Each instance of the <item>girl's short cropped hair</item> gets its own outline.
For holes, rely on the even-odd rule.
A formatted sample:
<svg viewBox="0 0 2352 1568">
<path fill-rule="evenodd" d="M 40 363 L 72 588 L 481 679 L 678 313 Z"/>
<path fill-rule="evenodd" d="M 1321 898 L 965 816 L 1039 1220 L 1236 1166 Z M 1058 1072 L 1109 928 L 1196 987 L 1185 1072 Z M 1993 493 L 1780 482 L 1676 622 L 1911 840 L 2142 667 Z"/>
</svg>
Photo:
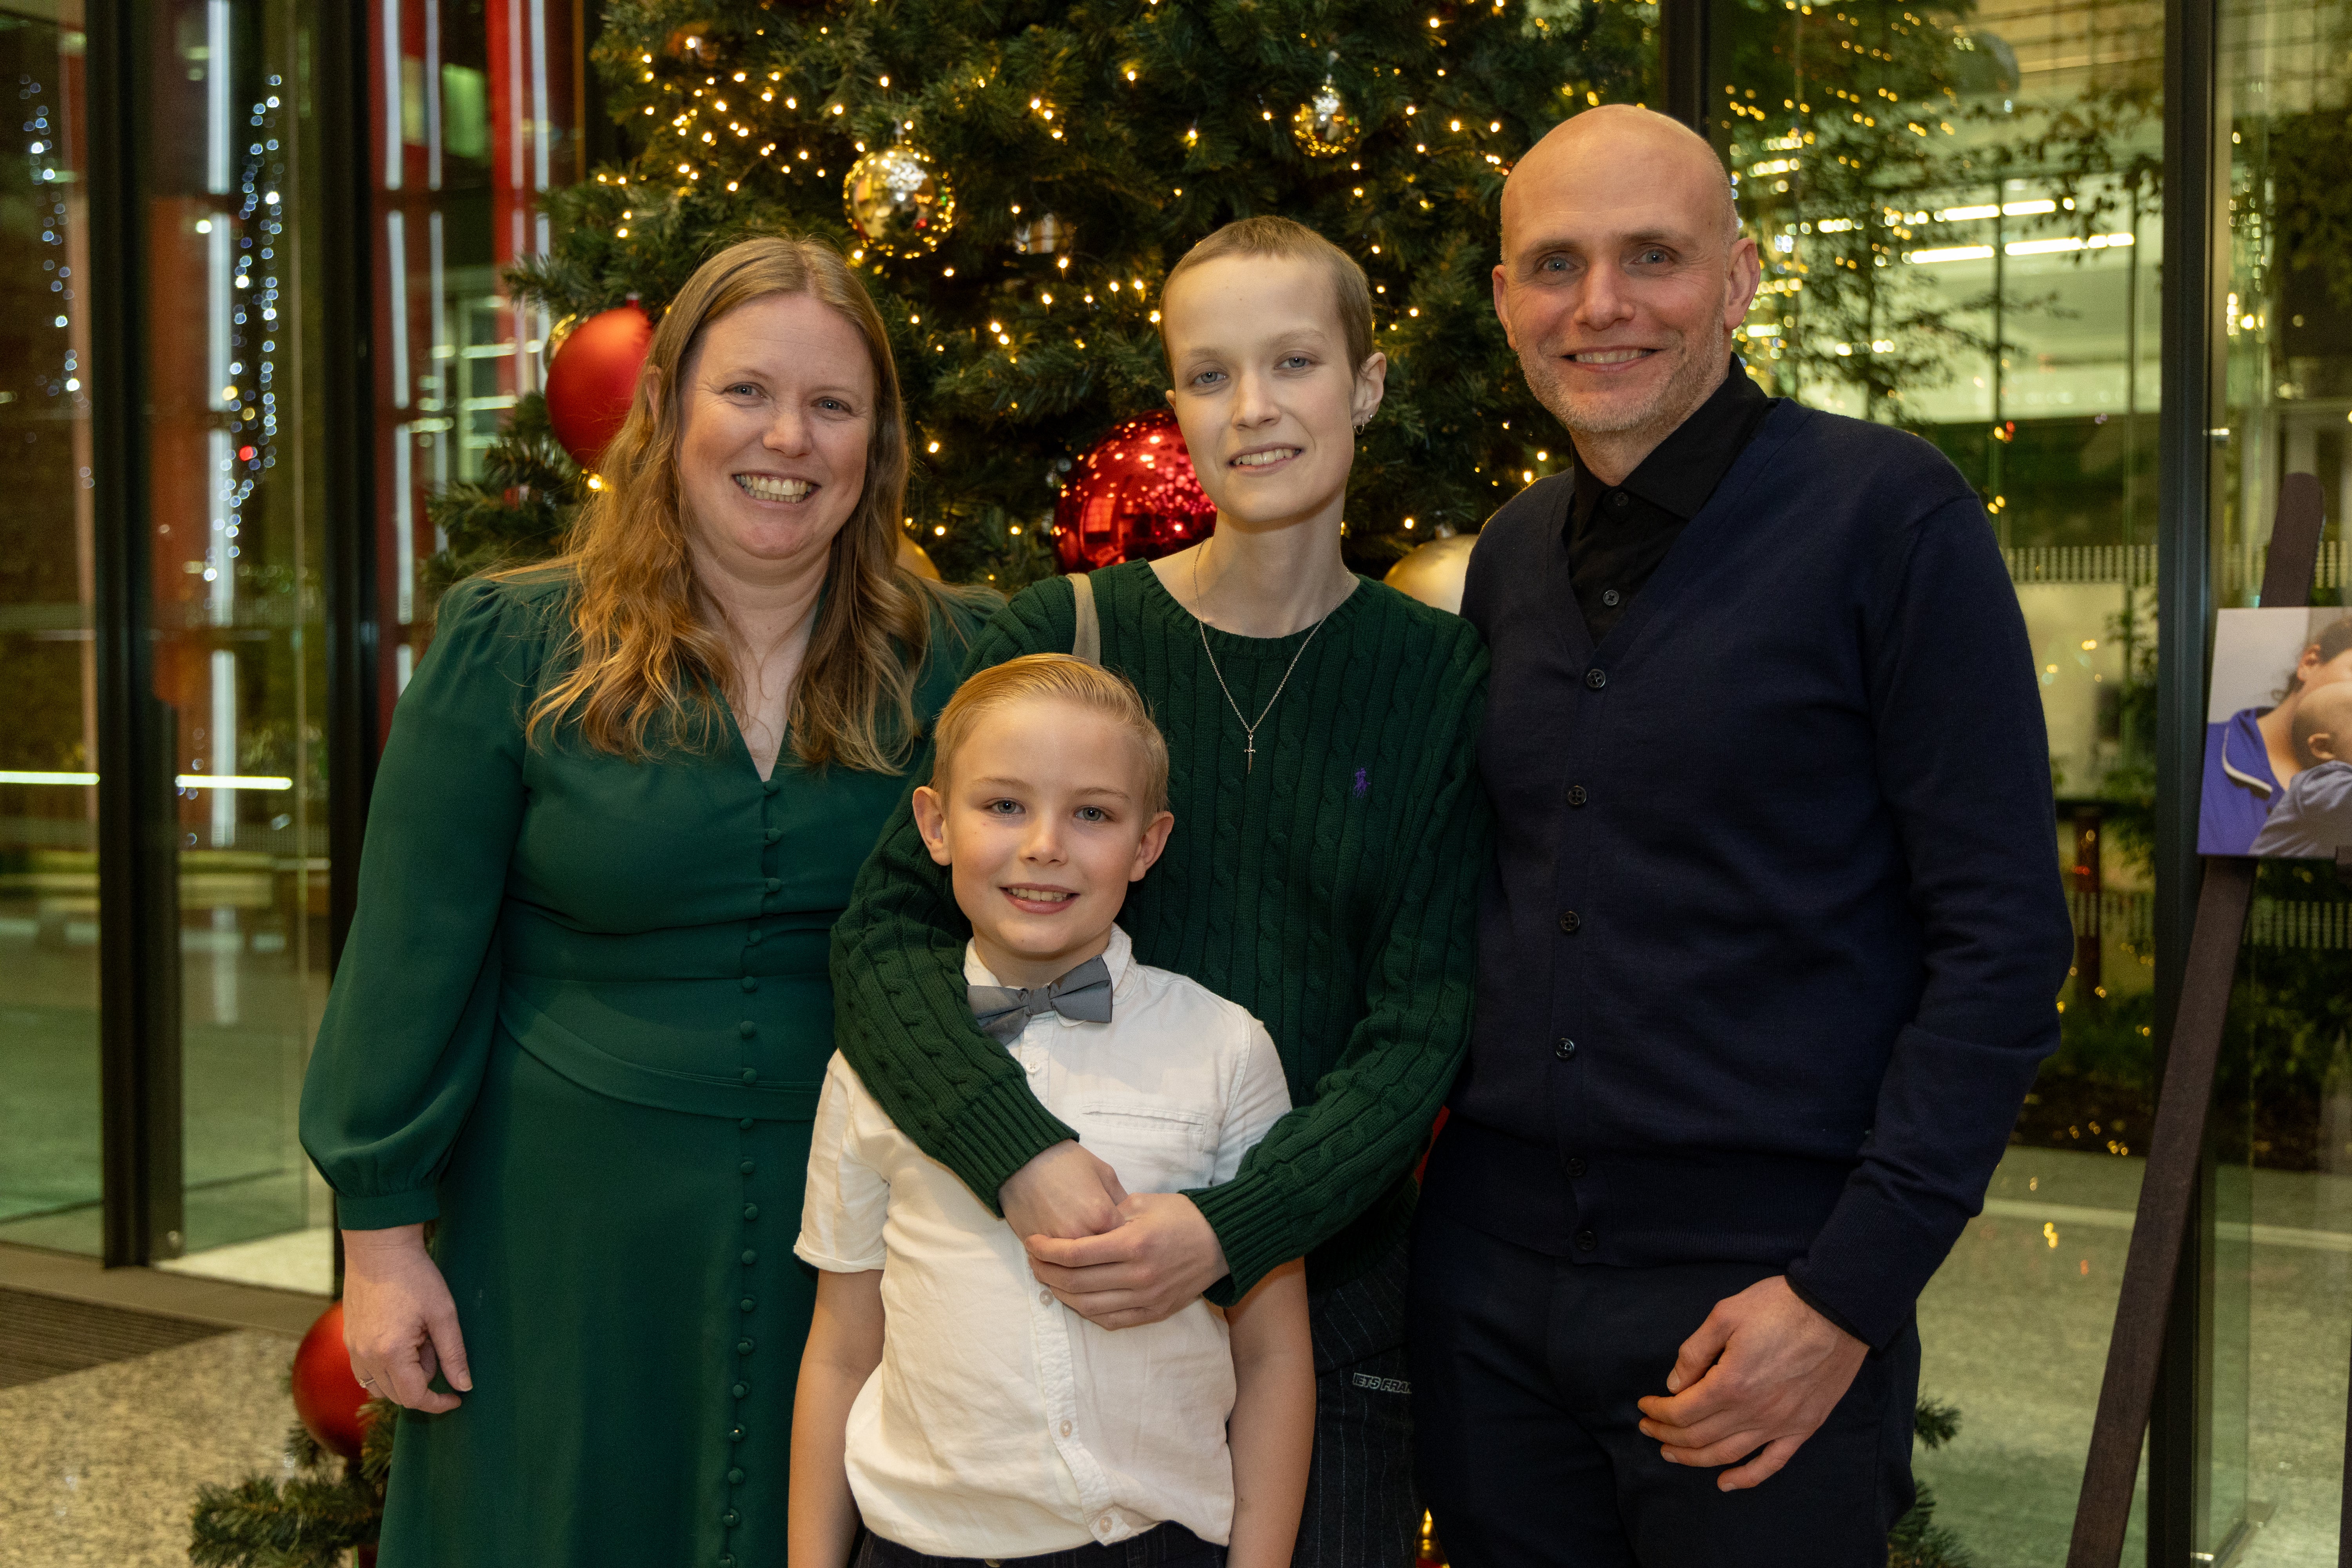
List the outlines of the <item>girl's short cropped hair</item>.
<svg viewBox="0 0 2352 1568">
<path fill-rule="evenodd" d="M 1069 655 L 1047 653 L 1019 657 L 974 673 L 959 687 L 936 721 L 932 790 L 946 791 L 953 758 L 986 715 L 1020 700 L 1043 697 L 1068 700 L 1110 719 L 1129 730 L 1141 752 L 1144 771 L 1144 810 L 1150 815 L 1166 809 L 1170 764 L 1166 742 L 1137 689 L 1123 676 Z"/>
<path fill-rule="evenodd" d="M 1199 242 L 1171 268 L 1161 287 L 1161 335 L 1166 351 L 1166 300 L 1168 289 L 1188 270 L 1225 257 L 1257 257 L 1303 260 L 1323 268 L 1330 280 L 1338 320 L 1343 330 L 1351 374 L 1359 373 L 1374 352 L 1374 325 L 1370 285 L 1363 268 L 1343 250 L 1305 225 L 1281 216 L 1256 216 L 1228 223 Z"/>
</svg>

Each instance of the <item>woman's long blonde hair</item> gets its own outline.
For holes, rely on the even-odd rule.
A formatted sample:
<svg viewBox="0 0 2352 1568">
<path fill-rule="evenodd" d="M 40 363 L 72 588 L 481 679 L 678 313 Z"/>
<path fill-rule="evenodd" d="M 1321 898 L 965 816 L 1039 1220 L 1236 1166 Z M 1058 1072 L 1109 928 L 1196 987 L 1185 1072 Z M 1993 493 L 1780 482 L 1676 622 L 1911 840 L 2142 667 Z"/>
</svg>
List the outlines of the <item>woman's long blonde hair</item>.
<svg viewBox="0 0 2352 1568">
<path fill-rule="evenodd" d="M 570 605 L 572 668 L 530 708 L 529 731 L 571 723 L 592 747 L 638 761 L 658 743 L 708 744 L 737 672 L 717 610 L 699 587 L 691 562 L 677 461 L 684 366 L 710 321 L 752 300 L 780 294 L 808 294 L 833 309 L 864 338 L 877 385 L 862 491 L 855 511 L 832 542 L 824 596 L 790 698 L 792 750 L 804 765 L 897 772 L 919 731 L 912 700 L 919 673 L 930 650 L 933 600 L 957 592 L 935 588 L 898 564 L 908 459 L 900 389 L 883 321 L 866 292 L 835 249 L 814 239 L 772 236 L 739 242 L 702 264 L 671 302 L 656 328 L 626 421 L 601 458 L 599 479 L 558 560 L 523 573 L 567 570 L 574 579 Z"/>
</svg>

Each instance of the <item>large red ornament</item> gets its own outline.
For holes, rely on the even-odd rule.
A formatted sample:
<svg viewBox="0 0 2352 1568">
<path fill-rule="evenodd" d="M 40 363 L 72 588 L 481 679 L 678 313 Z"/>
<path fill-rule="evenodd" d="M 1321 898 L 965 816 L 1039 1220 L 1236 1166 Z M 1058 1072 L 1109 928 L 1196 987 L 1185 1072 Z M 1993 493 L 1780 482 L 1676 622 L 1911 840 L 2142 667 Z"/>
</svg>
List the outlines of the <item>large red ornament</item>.
<svg viewBox="0 0 2352 1568">
<path fill-rule="evenodd" d="M 293 1403 L 301 1426 L 325 1447 L 348 1460 L 360 1456 L 364 1424 L 360 1411 L 370 1396 L 355 1379 L 344 1342 L 342 1301 L 337 1300 L 327 1309 L 306 1333 L 296 1351 L 291 1377 Z"/>
<path fill-rule="evenodd" d="M 1201 486 L 1174 416 L 1163 409 L 1122 422 L 1076 463 L 1063 489 L 1054 518 L 1055 548 L 1062 572 L 1078 572 L 1165 555 L 1201 542 L 1213 532 L 1217 509 Z"/>
<path fill-rule="evenodd" d="M 545 393 L 551 425 L 558 440 L 583 468 L 593 469 L 626 417 L 653 336 L 654 323 L 641 308 L 633 302 L 587 317 L 570 331 L 556 351 L 548 370 Z"/>
</svg>

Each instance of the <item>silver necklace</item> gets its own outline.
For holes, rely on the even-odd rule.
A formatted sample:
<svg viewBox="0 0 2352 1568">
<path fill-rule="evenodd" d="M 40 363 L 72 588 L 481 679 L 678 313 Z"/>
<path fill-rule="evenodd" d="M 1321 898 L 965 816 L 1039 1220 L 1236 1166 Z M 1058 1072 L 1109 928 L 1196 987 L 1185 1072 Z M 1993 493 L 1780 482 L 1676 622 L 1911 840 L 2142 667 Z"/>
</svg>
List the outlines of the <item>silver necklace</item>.
<svg viewBox="0 0 2352 1568">
<path fill-rule="evenodd" d="M 1245 732 L 1245 773 L 1254 772 L 1255 731 L 1266 720 L 1284 691 L 1304 654 L 1331 614 L 1330 610 L 1316 622 L 1292 659 L 1276 690 L 1255 722 L 1249 720 L 1235 701 L 1207 638 L 1205 618 L 1196 614 L 1195 617 L 1204 652 L 1226 701 Z M 1204 604 L 1200 582 L 1199 564 L 1208 547 L 1205 542 L 1194 559 L 1195 604 Z"/>
</svg>

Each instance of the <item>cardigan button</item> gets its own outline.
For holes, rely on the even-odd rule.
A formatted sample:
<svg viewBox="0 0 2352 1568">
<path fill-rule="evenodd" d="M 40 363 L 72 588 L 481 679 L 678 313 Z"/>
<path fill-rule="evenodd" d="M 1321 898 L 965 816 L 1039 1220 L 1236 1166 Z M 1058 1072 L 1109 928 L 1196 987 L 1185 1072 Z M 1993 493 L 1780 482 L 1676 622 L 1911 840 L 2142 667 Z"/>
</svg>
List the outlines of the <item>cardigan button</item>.
<svg viewBox="0 0 2352 1568">
<path fill-rule="evenodd" d="M 745 1117 L 739 1120 L 739 1129 L 747 1131 L 752 1130 L 756 1124 L 754 1118 Z"/>
<path fill-rule="evenodd" d="M 1588 1173 L 1587 1161 L 1580 1156 L 1572 1156 L 1566 1163 L 1567 1173 L 1572 1178 L 1582 1178 Z"/>
<path fill-rule="evenodd" d="M 765 879 L 764 888 L 765 892 L 772 895 L 780 892 L 783 884 L 780 878 L 771 877 Z"/>
<path fill-rule="evenodd" d="M 751 1390 L 748 1384 L 739 1382 L 732 1385 L 731 1392 L 734 1398 L 740 1399 L 746 1397 Z"/>
<path fill-rule="evenodd" d="M 755 1173 L 756 1167 L 756 1163 L 749 1158 L 739 1163 L 739 1173 L 748 1176 Z"/>
<path fill-rule="evenodd" d="M 740 1522 L 740 1515 L 736 1510 L 730 1509 L 720 1515 L 719 1521 L 725 1526 L 731 1528 Z"/>
<path fill-rule="evenodd" d="M 770 827 L 764 830 L 764 842 L 771 844 L 777 842 L 782 835 L 783 830 L 780 827 Z"/>
<path fill-rule="evenodd" d="M 728 1440 L 731 1443 L 740 1443 L 745 1440 L 747 1435 L 743 1427 L 738 1426 L 730 1428 Z"/>
<path fill-rule="evenodd" d="M 1596 666 L 1586 672 L 1585 682 L 1590 689 L 1597 690 L 1603 689 L 1607 683 L 1607 677 L 1605 671 Z"/>
<path fill-rule="evenodd" d="M 757 1068 L 747 1068 L 741 1070 L 740 1079 L 744 1084 L 749 1085 L 756 1084 L 758 1078 Z M 747 1033 L 750 1026 L 746 1026 Z"/>
<path fill-rule="evenodd" d="M 1574 1237 L 1574 1244 L 1580 1252 L 1591 1252 L 1598 1248 L 1598 1240 L 1595 1232 L 1588 1227 L 1578 1231 Z"/>
<path fill-rule="evenodd" d="M 748 1337 L 738 1341 L 735 1348 L 739 1354 L 751 1354 L 755 1348 L 755 1342 Z"/>
<path fill-rule="evenodd" d="M 757 1032 L 757 1026 L 754 1021 L 743 1020 L 739 1023 L 739 1033 L 741 1037 L 748 1039 L 753 1037 Z M 748 1075 L 745 1081 L 752 1081 L 751 1078 Z"/>
<path fill-rule="evenodd" d="M 740 1468 L 730 1469 L 727 1475 L 727 1479 L 730 1485 L 740 1485 L 745 1478 L 745 1473 Z"/>
<path fill-rule="evenodd" d="M 1580 784 L 1570 786 L 1567 794 L 1567 804 L 1572 807 L 1580 807 L 1587 804 L 1589 797 L 1586 788 Z"/>
<path fill-rule="evenodd" d="M 1567 910 L 1560 913 L 1558 921 L 1559 928 L 1563 934 L 1573 934 L 1580 929 L 1580 917 L 1576 911 Z"/>
<path fill-rule="evenodd" d="M 740 1260 L 743 1266 L 748 1267 L 756 1264 L 758 1255 L 755 1249 L 745 1249 L 740 1256 Z"/>
<path fill-rule="evenodd" d="M 1555 1056 L 1561 1060 L 1570 1060 L 1576 1054 L 1578 1049 L 1577 1042 L 1572 1038 L 1562 1037 L 1557 1042 L 1555 1047 Z"/>
<path fill-rule="evenodd" d="M 762 790 L 765 795 L 772 795 L 779 792 L 781 785 L 781 780 L 773 775 L 762 781 Z"/>
<path fill-rule="evenodd" d="M 749 1314 L 756 1310 L 757 1303 L 754 1298 L 748 1297 L 741 1299 L 739 1304 L 740 1309 L 742 1313 Z"/>
<path fill-rule="evenodd" d="M 745 1204 L 742 1209 L 742 1218 L 747 1221 L 755 1221 L 760 1216 L 757 1204 Z"/>
<path fill-rule="evenodd" d="M 1617 590 L 1612 588 L 1602 591 L 1601 600 L 1605 607 L 1616 607 L 1622 601 L 1622 594 Z"/>
<path fill-rule="evenodd" d="M 755 993 L 758 989 L 758 981 L 755 976 L 746 975 L 740 978 L 740 984 L 741 991 L 747 994 Z"/>
</svg>

